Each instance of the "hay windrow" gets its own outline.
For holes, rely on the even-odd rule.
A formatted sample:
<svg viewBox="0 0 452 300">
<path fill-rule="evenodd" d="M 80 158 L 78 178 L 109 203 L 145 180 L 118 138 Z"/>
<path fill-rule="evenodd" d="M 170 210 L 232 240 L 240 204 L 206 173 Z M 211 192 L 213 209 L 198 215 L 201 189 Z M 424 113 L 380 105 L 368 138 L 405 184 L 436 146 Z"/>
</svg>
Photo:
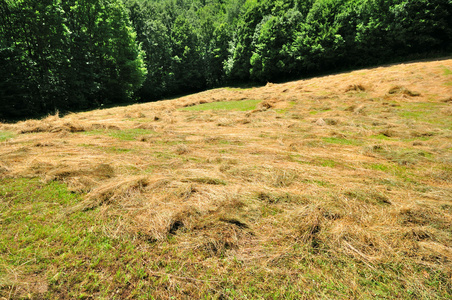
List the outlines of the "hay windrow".
<svg viewBox="0 0 452 300">
<path fill-rule="evenodd" d="M 97 234 L 116 242 L 125 241 L 146 254 L 126 261 L 141 273 L 128 284 L 130 288 L 139 282 L 152 286 L 161 298 L 198 298 L 197 287 L 203 287 L 218 296 L 223 284 L 229 289 L 241 289 L 250 282 L 263 289 L 298 287 L 305 292 L 332 289 L 337 298 L 370 298 L 376 288 L 379 292 L 395 289 L 400 297 L 408 297 L 407 289 L 412 288 L 412 294 L 427 299 L 451 294 L 452 256 L 452 181 L 450 96 L 452 88 L 441 75 L 445 65 L 452 67 L 452 59 L 396 65 L 304 80 L 244 89 L 221 88 L 176 99 L 86 112 L 9 124 L 0 124 L 0 130 L 9 134 L 0 143 L 0 179 L 38 178 L 42 184 L 63 183 L 80 201 L 59 211 L 50 198 L 45 201 L 45 207 L 51 207 L 60 218 L 74 218 L 93 214 L 99 227 Z M 113 278 L 119 282 L 127 280 L 113 268 L 105 270 L 99 282 Z M 8 207 L 18 196 L 9 193 L 4 197 Z M 82 266 L 93 273 L 95 261 Z M 76 260 L 85 263 L 85 257 L 74 255 Z M 228 102 L 225 109 L 217 109 L 223 102 Z M 0 222 L 7 220 L 0 213 Z M 111 247 L 102 244 L 99 249 Z"/>
<path fill-rule="evenodd" d="M 147 177 L 140 176 L 136 177 L 132 177 L 118 182 L 114 181 L 110 183 L 103 184 L 88 194 L 86 198 L 86 202 L 84 204 L 84 209 L 91 209 L 97 206 L 105 204 L 109 204 L 119 200 L 128 196 L 134 192 L 140 192 L 149 185 L 149 181 Z"/>
</svg>

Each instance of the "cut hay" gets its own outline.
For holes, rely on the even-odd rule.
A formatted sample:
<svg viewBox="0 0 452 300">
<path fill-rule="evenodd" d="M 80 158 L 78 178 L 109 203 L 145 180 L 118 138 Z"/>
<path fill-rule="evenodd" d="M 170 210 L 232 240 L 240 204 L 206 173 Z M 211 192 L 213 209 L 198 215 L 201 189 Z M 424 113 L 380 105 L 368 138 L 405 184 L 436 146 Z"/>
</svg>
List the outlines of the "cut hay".
<svg viewBox="0 0 452 300">
<path fill-rule="evenodd" d="M 252 298 L 252 292 L 263 290 L 266 295 L 293 298 L 372 298 L 380 292 L 383 298 L 445 298 L 451 294 L 452 258 L 452 209 L 451 128 L 450 97 L 452 89 L 443 73 L 443 65 L 452 66 L 452 59 L 384 67 L 247 89 L 221 88 L 176 99 L 46 118 L 10 124 L 0 124 L 0 128 L 8 134 L 0 143 L 0 178 L 38 178 L 46 184 L 64 183 L 72 193 L 79 196 L 77 203 L 62 210 L 62 219 L 89 215 L 97 220 L 91 234 L 109 239 L 110 245 L 100 245 L 98 249 L 119 249 L 121 255 L 132 248 L 145 254 L 120 257 L 131 269 L 103 268 L 100 260 L 98 269 L 82 254 L 71 254 L 78 263 L 59 272 L 65 276 L 77 268 L 88 274 L 100 269 L 101 276 L 91 280 L 123 282 L 131 272 L 134 276 L 124 287 L 123 297 L 136 297 L 129 292 L 139 284 L 151 286 L 157 298 L 201 298 L 207 295 L 221 299 Z M 230 109 L 192 111 L 198 105 L 214 102 L 231 102 Z M 246 111 L 234 110 L 241 100 L 252 100 L 258 106 Z M 93 297 L 116 298 L 114 290 L 111 294 L 99 295 L 93 292 Z M 57 271 L 50 269 L 45 275 L 51 279 Z M 66 278 L 50 286 L 64 286 Z M 15 200 L 7 194 L 5 204 Z M 53 199 L 44 204 L 52 207 Z M 251 285 L 250 291 L 242 287 Z"/>
</svg>

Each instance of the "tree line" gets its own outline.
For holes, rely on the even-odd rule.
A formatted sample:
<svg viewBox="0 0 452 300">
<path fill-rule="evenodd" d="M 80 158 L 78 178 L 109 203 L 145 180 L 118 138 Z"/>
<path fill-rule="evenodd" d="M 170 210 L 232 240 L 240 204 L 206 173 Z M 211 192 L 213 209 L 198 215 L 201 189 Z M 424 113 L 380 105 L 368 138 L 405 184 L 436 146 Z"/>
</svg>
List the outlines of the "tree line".
<svg viewBox="0 0 452 300">
<path fill-rule="evenodd" d="M 452 0 L 242 0 L 5 0 L 0 1 L 0 118 L 23 117 L 52 112 L 56 110 L 65 111 L 93 108 L 111 104 L 138 101 L 151 101 L 174 95 L 230 84 L 262 83 L 311 76 L 319 73 L 431 56 L 448 54 L 452 49 Z"/>
<path fill-rule="evenodd" d="M 125 8 L 122 2 L 118 0 L 0 0 L 0 118 L 13 118 L 34 116 L 52 112 L 86 109 L 129 100 L 142 84 L 146 74 L 146 68 L 143 59 L 145 55 L 136 39 L 136 34 L 131 25 Z"/>
</svg>

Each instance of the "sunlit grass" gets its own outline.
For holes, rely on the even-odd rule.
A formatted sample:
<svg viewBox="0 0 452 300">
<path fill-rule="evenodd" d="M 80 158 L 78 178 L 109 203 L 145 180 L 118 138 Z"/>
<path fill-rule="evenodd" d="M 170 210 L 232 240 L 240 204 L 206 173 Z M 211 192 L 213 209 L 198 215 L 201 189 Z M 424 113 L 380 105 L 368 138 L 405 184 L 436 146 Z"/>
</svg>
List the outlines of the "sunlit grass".
<svg viewBox="0 0 452 300">
<path fill-rule="evenodd" d="M 324 137 L 323 140 L 324 141 L 331 144 L 348 145 L 361 145 L 362 143 L 362 142 L 358 140 L 354 140 L 342 138 L 332 137 Z"/>
<path fill-rule="evenodd" d="M 200 111 L 217 110 L 248 111 L 256 109 L 257 105 L 262 101 L 260 100 L 241 100 L 239 101 L 216 102 L 202 104 L 183 108 L 182 110 L 187 111 Z"/>
<path fill-rule="evenodd" d="M 452 75 L 452 70 L 448 69 L 450 68 L 444 67 L 443 68 L 443 75 L 447 76 Z"/>
<path fill-rule="evenodd" d="M 383 134 L 380 134 L 376 135 L 372 135 L 371 137 L 372 139 L 385 140 L 391 140 L 391 138 Z"/>
<path fill-rule="evenodd" d="M 14 134 L 10 132 L 6 131 L 0 131 L 0 142 L 3 141 L 5 141 L 14 137 Z"/>
<path fill-rule="evenodd" d="M 389 170 L 390 168 L 389 166 L 382 164 L 369 164 L 365 166 L 368 168 L 374 170 L 382 171 L 384 172 Z"/>
<path fill-rule="evenodd" d="M 399 111 L 399 116 L 406 119 L 410 119 L 414 120 L 447 127 L 448 129 L 452 129 L 451 117 L 449 116 L 439 117 L 438 113 L 441 109 L 447 107 L 447 104 L 443 103 L 419 102 L 414 103 L 404 103 Z"/>
<path fill-rule="evenodd" d="M 132 283 L 137 283 L 147 277 L 146 268 L 137 262 L 147 256 L 145 251 L 139 250 L 133 242 L 126 239 L 116 239 L 106 233 L 115 224 L 115 220 L 106 221 L 99 218 L 96 210 L 66 214 L 67 210 L 81 201 L 81 197 L 68 191 L 65 185 L 57 182 L 43 183 L 36 179 L 12 179 L 0 181 L 0 218 L 2 229 L 0 244 L 0 290 L 9 288 L 13 290 L 18 283 L 19 278 L 33 277 L 37 283 L 43 286 L 46 292 L 40 294 L 41 299 L 55 299 L 62 298 L 83 299 L 94 294 L 107 296 L 120 293 Z M 144 287 L 138 284 L 130 292 L 137 295 L 151 293 L 152 287 L 148 284 Z M 24 298 L 35 298 L 36 294 L 31 291 Z"/>
<path fill-rule="evenodd" d="M 114 130 L 94 130 L 85 132 L 82 134 L 91 135 L 105 135 L 125 141 L 130 141 L 134 140 L 138 137 L 146 135 L 154 134 L 155 132 L 151 130 L 143 129 L 139 129 L 135 128 L 137 129 Z"/>
</svg>

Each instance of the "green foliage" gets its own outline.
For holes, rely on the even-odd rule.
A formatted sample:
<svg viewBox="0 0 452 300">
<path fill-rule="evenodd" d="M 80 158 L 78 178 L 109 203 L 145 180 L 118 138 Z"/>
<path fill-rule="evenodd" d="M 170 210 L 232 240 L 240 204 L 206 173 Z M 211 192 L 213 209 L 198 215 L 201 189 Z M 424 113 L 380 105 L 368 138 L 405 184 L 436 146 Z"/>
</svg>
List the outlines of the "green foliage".
<svg viewBox="0 0 452 300">
<path fill-rule="evenodd" d="M 171 90 L 177 93 L 196 91 L 196 87 L 200 85 L 200 89 L 204 87 L 203 84 L 201 71 L 202 67 L 200 56 L 199 57 L 200 52 L 198 48 L 198 37 L 195 33 L 193 28 L 189 21 L 180 15 L 175 21 L 173 25 L 171 37 L 172 48 L 171 67 L 170 80 Z"/>
<path fill-rule="evenodd" d="M 430 53 L 450 51 L 452 2 L 443 0 L 421 1 L 350 0 L 280 1 L 247 2 L 247 9 L 237 27 L 238 36 L 231 42 L 230 55 L 225 65 L 230 79 L 252 79 L 262 82 L 303 75 L 308 76 L 314 73 L 352 67 L 369 65 L 424 55 Z"/>
<path fill-rule="evenodd" d="M 18 2 L 6 2 L 2 0 L 0 7 L 1 11 L 0 30 L 0 65 L 3 71 L 0 89 L 0 118 L 23 117 L 57 111 L 63 111 L 94 107 L 109 103 L 123 102 L 132 99 L 132 94 L 142 83 L 145 73 L 143 62 L 143 54 L 135 40 L 135 34 L 129 23 L 127 14 L 120 0 L 72 0 L 68 1 L 50 0 L 41 1 L 33 0 L 26 0 Z"/>
<path fill-rule="evenodd" d="M 250 71 L 252 78 L 259 80 L 273 80 L 286 74 L 287 70 L 294 68 L 294 58 L 291 51 L 290 46 L 294 40 L 293 38 L 298 25 L 303 21 L 303 17 L 300 12 L 294 9 L 290 9 L 281 16 L 268 16 L 256 27 L 255 38 L 253 42 L 255 49 L 250 61 L 252 67 Z"/>
</svg>

